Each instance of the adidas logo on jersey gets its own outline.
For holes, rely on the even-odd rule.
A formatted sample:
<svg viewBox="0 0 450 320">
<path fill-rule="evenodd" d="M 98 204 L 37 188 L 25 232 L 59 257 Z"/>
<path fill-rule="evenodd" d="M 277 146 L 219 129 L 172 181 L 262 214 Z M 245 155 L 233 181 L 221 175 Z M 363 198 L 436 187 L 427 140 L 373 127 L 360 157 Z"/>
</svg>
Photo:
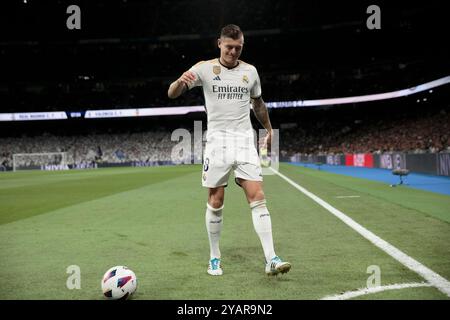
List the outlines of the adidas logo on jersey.
<svg viewBox="0 0 450 320">
<path fill-rule="evenodd" d="M 219 76 L 215 76 L 217 77 L 213 78 L 213 80 L 217 80 L 220 81 L 221 80 Z"/>
</svg>

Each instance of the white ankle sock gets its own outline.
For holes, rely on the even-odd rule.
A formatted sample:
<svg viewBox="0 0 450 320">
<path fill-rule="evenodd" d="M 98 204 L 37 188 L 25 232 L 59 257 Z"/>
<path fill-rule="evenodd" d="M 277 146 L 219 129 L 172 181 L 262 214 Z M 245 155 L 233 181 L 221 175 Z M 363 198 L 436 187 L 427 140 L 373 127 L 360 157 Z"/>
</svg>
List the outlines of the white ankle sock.
<svg viewBox="0 0 450 320">
<path fill-rule="evenodd" d="M 266 206 L 266 199 L 252 202 L 250 205 L 252 212 L 252 217 L 254 228 L 260 239 L 263 249 L 266 261 L 267 262 L 271 260 L 275 255 L 272 233 L 272 228 L 270 215 L 268 210 Z"/>
<path fill-rule="evenodd" d="M 206 228 L 207 229 L 210 246 L 210 259 L 216 258 L 220 258 L 221 256 L 219 247 L 219 243 L 222 226 L 223 225 L 222 212 L 223 206 L 219 208 L 214 208 L 207 203 L 207 207 L 205 216 Z"/>
</svg>

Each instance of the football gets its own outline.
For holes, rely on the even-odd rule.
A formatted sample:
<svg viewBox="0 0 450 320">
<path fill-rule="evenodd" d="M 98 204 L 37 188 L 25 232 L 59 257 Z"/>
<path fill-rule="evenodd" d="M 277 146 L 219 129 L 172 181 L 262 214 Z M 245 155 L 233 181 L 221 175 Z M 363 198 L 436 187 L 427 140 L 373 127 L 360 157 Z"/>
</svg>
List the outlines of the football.
<svg viewBox="0 0 450 320">
<path fill-rule="evenodd" d="M 110 300 L 118 300 L 120 299 L 125 300 L 130 298 L 135 292 L 137 288 L 137 279 L 135 273 L 131 270 L 125 266 L 115 266 L 106 271 L 101 281 L 101 286 L 104 297 Z"/>
<path fill-rule="evenodd" d="M 266 168 L 270 166 L 271 164 L 271 160 L 268 153 L 268 149 L 265 147 L 260 147 L 260 160 L 261 166 Z"/>
</svg>

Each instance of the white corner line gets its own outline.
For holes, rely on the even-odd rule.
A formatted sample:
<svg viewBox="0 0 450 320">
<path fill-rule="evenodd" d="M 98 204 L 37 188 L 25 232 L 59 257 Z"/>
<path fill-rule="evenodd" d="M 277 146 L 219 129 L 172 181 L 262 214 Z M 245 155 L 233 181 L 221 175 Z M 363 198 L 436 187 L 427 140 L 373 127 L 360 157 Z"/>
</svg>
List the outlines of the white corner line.
<svg viewBox="0 0 450 320">
<path fill-rule="evenodd" d="M 323 207 L 358 233 L 399 262 L 411 270 L 423 277 L 426 281 L 446 295 L 450 297 L 450 282 L 435 272 L 398 249 L 359 224 L 352 219 L 317 196 L 299 185 L 289 178 L 274 169 L 270 168 L 273 172 L 304 194 Z"/>
<path fill-rule="evenodd" d="M 425 287 L 429 287 L 433 286 L 429 283 L 423 282 L 421 283 L 412 283 L 396 284 L 383 286 L 379 286 L 367 288 L 362 288 L 354 291 L 350 291 L 339 294 L 334 295 L 326 296 L 319 300 L 346 300 L 365 295 L 377 293 L 389 290 L 396 290 L 410 288 Z"/>
</svg>

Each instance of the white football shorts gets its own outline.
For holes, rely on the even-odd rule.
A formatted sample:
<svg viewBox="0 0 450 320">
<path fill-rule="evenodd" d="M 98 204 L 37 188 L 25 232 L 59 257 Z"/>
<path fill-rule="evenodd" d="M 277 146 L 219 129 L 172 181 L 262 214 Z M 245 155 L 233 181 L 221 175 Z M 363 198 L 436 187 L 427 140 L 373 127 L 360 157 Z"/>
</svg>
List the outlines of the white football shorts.
<svg viewBox="0 0 450 320">
<path fill-rule="evenodd" d="M 202 180 L 202 186 L 204 187 L 213 188 L 227 185 L 231 171 L 234 171 L 234 177 L 252 181 L 263 181 L 260 159 L 255 147 L 252 145 L 240 146 L 229 146 L 222 144 L 207 143 L 205 149 L 203 161 Z"/>
</svg>

